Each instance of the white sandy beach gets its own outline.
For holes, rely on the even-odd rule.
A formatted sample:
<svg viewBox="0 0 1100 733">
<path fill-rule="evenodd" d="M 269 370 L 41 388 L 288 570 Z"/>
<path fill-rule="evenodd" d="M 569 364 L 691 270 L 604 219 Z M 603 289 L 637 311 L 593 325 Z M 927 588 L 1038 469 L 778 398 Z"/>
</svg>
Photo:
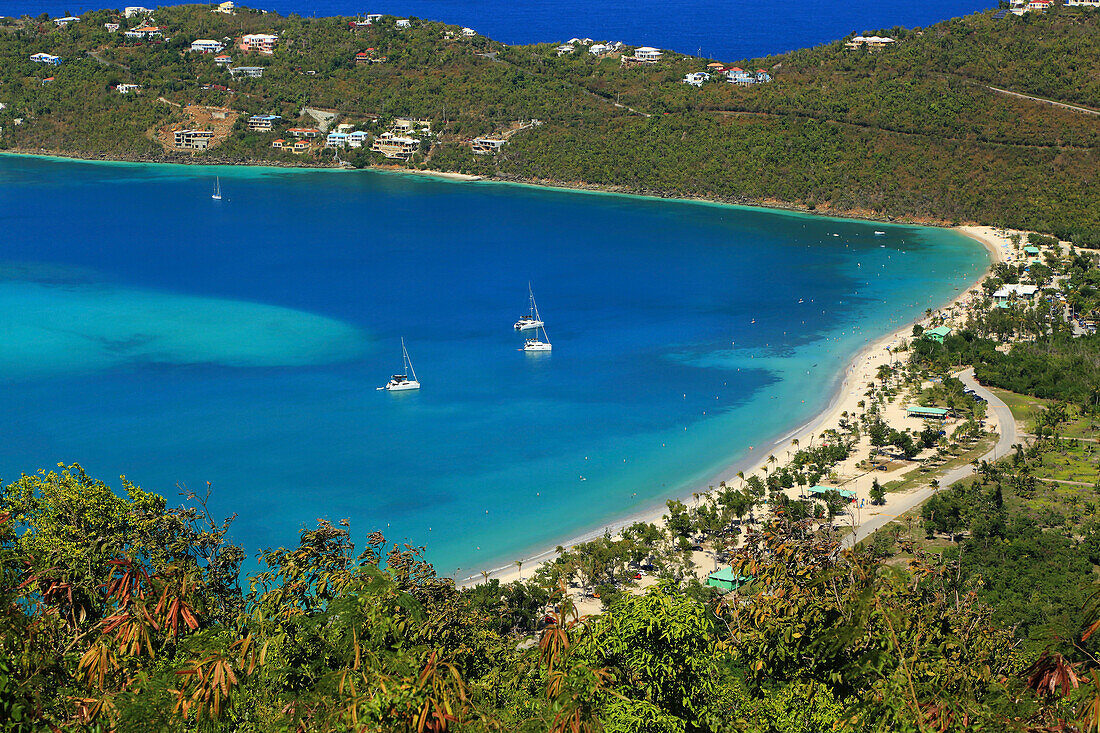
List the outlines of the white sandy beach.
<svg viewBox="0 0 1100 733">
<path fill-rule="evenodd" d="M 751 458 L 730 466 L 708 483 L 713 486 L 736 479 L 739 471 L 748 476 L 763 469 L 769 456 L 797 440 L 800 445 L 808 445 L 825 430 L 836 427 L 844 414 L 857 415 L 862 411 L 858 403 L 864 399 L 868 383 L 874 380 L 879 367 L 897 359 L 892 349 L 911 338 L 912 322 L 860 350 L 848 365 L 839 388 L 828 406 L 812 420 L 785 437 L 768 445 L 754 446 Z M 955 230 L 982 243 L 990 254 L 991 264 L 1014 259 L 1012 246 L 1007 234 L 992 227 L 978 226 L 959 226 Z M 562 546 L 569 547 L 601 536 L 606 532 L 614 534 L 638 521 L 664 525 L 665 508 L 661 507 L 621 518 L 569 540 Z M 557 555 L 556 548 L 551 548 L 523 559 L 522 571 L 514 564 L 491 570 L 488 576 L 505 583 L 530 576 L 540 564 L 553 560 Z M 855 454 L 836 469 L 843 476 L 852 476 L 843 487 L 856 492 L 859 499 L 867 499 L 873 476 L 853 476 L 854 465 L 862 458 Z M 980 282 L 986 277 L 988 270 L 970 287 L 939 311 L 951 313 L 963 311 L 960 306 L 981 294 Z M 456 580 L 461 588 L 483 582 L 485 576 L 480 574 Z M 706 557 L 696 557 L 701 575 L 714 569 L 701 562 Z M 592 608 L 581 608 L 586 612 L 597 611 L 599 602 L 595 601 Z M 885 481 L 895 477 L 889 474 L 879 474 L 878 479 Z M 900 416 L 887 414 L 887 419 L 892 422 Z M 899 414 L 903 408 L 899 405 L 891 405 Z"/>
</svg>

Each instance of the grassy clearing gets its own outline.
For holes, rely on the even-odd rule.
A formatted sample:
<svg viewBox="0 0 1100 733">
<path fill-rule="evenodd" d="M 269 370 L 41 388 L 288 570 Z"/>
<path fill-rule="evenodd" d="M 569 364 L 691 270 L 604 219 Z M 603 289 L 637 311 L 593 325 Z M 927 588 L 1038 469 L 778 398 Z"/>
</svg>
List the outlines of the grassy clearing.
<svg viewBox="0 0 1100 733">
<path fill-rule="evenodd" d="M 990 391 L 1006 403 L 1018 424 L 1025 427 L 1030 426 L 1037 412 L 1044 410 L 1052 401 L 1020 394 L 997 388 L 990 388 Z"/>
<path fill-rule="evenodd" d="M 955 468 L 966 465 L 980 458 L 988 453 L 996 443 L 997 436 L 989 435 L 983 437 L 971 445 L 968 449 L 934 469 L 925 471 L 922 467 L 916 468 L 905 474 L 902 478 L 886 483 L 883 488 L 889 493 L 907 491 L 919 485 L 927 484 Z"/>
</svg>

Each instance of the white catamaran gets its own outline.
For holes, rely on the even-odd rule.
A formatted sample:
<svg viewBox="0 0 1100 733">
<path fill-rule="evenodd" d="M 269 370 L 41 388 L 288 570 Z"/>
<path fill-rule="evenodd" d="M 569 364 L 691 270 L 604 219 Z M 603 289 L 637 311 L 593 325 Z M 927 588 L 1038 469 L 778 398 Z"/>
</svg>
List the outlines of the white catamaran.
<svg viewBox="0 0 1100 733">
<path fill-rule="evenodd" d="M 404 374 L 394 374 L 388 383 L 383 387 L 376 388 L 379 390 L 396 391 L 416 390 L 420 388 L 420 384 L 417 378 L 408 353 L 403 338 L 401 339 L 404 365 Z M 412 378 L 408 378 L 411 370 Z"/>
<path fill-rule="evenodd" d="M 522 317 L 514 324 L 515 330 L 520 331 L 536 329 L 544 325 L 537 315 L 537 309 L 530 283 L 529 284 L 529 303 L 530 309 L 529 314 Z"/>
<path fill-rule="evenodd" d="M 217 200 L 222 200 L 222 196 L 220 188 L 220 177 L 217 177 L 214 189 L 212 196 L 212 199 Z"/>
<path fill-rule="evenodd" d="M 528 352 L 549 352 L 552 348 L 545 330 L 545 328 L 532 297 L 533 317 L 537 325 L 534 337 L 526 339 L 523 351 Z M 539 329 L 542 332 L 543 340 L 539 338 Z"/>
</svg>

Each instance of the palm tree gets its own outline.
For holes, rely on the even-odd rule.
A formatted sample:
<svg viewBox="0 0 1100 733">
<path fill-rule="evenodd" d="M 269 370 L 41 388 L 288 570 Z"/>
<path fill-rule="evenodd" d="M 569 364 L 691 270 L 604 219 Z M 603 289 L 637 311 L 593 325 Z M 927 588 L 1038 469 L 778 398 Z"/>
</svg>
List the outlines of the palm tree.
<svg viewBox="0 0 1100 733">
<path fill-rule="evenodd" d="M 745 482 L 745 476 L 744 471 L 738 471 L 737 476 L 740 480 L 741 482 L 741 486 L 743 489 Z"/>
<path fill-rule="evenodd" d="M 516 560 L 514 563 L 518 569 L 519 575 L 520 580 L 522 580 L 522 571 L 523 561 L 521 560 Z"/>
<path fill-rule="evenodd" d="M 481 573 L 482 577 L 483 575 L 484 583 L 487 584 L 490 575 L 489 571 L 482 570 Z"/>
</svg>

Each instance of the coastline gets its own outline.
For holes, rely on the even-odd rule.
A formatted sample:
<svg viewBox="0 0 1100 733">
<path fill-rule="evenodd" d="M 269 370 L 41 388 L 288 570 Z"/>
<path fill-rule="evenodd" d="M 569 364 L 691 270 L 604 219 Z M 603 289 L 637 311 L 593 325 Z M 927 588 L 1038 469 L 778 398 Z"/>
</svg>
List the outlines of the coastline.
<svg viewBox="0 0 1100 733">
<path fill-rule="evenodd" d="M 692 502 L 696 493 L 702 497 L 724 482 L 729 482 L 741 471 L 747 476 L 761 470 L 767 463 L 767 457 L 780 447 L 798 440 L 800 444 L 809 444 L 816 434 L 835 425 L 845 412 L 853 414 L 864 395 L 856 386 L 872 379 L 879 366 L 892 360 L 892 348 L 910 335 L 914 325 L 928 319 L 922 318 L 908 323 L 860 349 L 837 376 L 832 394 L 826 406 L 809 420 L 781 437 L 768 440 L 759 452 L 752 450 L 753 458 L 745 456 L 728 465 L 698 490 L 666 498 Z M 666 507 L 663 503 L 658 507 L 646 508 L 585 531 L 556 546 L 538 551 L 522 559 L 522 564 L 529 574 L 541 565 L 557 558 L 559 546 L 565 549 L 595 539 L 609 532 L 614 538 L 625 528 L 637 522 L 652 523 L 664 527 Z M 936 309 L 945 310 L 960 304 L 981 290 L 980 285 L 995 264 L 1004 261 L 1007 255 L 1007 245 L 991 226 L 961 225 L 951 229 L 982 245 L 991 260 L 979 277 L 949 302 Z M 469 587 L 494 578 L 503 584 L 522 579 L 524 571 L 512 563 L 462 578 L 454 579 L 459 588 Z"/>
<path fill-rule="evenodd" d="M 96 164 L 139 165 L 267 169 L 285 171 L 354 173 L 359 171 L 394 175 L 408 175 L 453 182 L 519 186 L 575 193 L 620 196 L 666 201 L 757 210 L 762 209 L 834 220 L 895 225 L 946 228 L 960 228 L 945 220 L 925 218 L 892 217 L 865 210 L 836 210 L 828 208 L 813 208 L 779 200 L 729 199 L 681 195 L 671 192 L 635 190 L 619 186 L 514 177 L 489 177 L 442 170 L 405 168 L 398 166 L 372 166 L 357 168 L 327 165 L 311 165 L 277 161 L 244 161 L 186 157 L 150 160 L 134 157 L 112 157 L 100 154 L 80 154 L 57 151 L 16 150 L 0 150 L 0 156 L 21 157 Z"/>
</svg>

